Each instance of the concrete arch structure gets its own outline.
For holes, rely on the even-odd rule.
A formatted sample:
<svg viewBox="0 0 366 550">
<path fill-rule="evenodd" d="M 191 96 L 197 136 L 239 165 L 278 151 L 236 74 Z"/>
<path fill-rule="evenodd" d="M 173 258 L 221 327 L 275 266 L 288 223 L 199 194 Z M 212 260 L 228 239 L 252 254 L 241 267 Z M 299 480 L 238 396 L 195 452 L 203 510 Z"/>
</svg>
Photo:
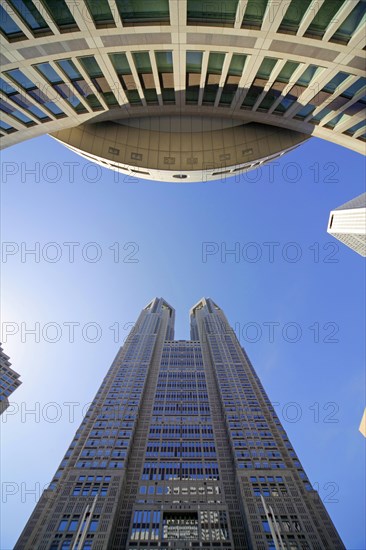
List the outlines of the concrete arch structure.
<svg viewBox="0 0 366 550">
<path fill-rule="evenodd" d="M 0 127 L 2 148 L 47 132 L 75 151 L 104 166 L 150 179 L 173 181 L 192 181 L 217 179 L 224 175 L 251 169 L 295 147 L 312 135 L 364 153 L 366 132 L 365 22 L 366 2 L 362 0 L 177 0 L 82 0 L 3 0 L 0 14 L 2 51 L 1 100 L 2 121 Z"/>
</svg>

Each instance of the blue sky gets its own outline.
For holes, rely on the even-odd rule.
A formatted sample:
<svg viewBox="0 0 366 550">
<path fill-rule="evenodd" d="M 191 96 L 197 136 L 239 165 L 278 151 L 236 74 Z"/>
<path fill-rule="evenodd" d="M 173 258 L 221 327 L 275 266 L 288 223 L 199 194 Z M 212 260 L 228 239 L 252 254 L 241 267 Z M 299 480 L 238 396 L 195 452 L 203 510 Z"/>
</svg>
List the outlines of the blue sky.
<svg viewBox="0 0 366 550">
<path fill-rule="evenodd" d="M 365 442 L 358 430 L 365 402 L 365 263 L 361 257 L 325 233 L 329 211 L 364 191 L 365 165 L 363 156 L 314 138 L 269 167 L 229 180 L 198 184 L 172 184 L 126 179 L 117 173 L 95 168 L 45 135 L 3 151 L 2 216 L 2 338 L 4 350 L 24 383 L 12 396 L 13 406 L 0 420 L 2 445 L 2 550 L 11 549 L 35 505 L 36 495 L 50 480 L 82 418 L 83 407 L 92 400 L 106 372 L 141 309 L 155 296 L 163 296 L 176 310 L 176 338 L 189 338 L 189 309 L 201 296 L 210 296 L 222 307 L 251 359 L 308 474 L 349 550 L 365 549 Z M 75 163 L 72 178 L 69 163 Z M 36 167 L 36 174 L 26 172 Z M 35 248 L 35 255 L 25 253 Z"/>
</svg>

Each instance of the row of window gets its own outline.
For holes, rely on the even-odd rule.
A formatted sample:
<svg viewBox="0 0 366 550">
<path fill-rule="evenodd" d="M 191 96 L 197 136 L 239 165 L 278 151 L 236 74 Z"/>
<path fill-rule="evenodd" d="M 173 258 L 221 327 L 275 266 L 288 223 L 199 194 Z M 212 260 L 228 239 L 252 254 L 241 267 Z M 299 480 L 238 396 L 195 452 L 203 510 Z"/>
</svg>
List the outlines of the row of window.
<svg viewBox="0 0 366 550">
<path fill-rule="evenodd" d="M 181 494 L 183 496 L 192 495 L 190 496 L 203 495 L 217 495 L 221 494 L 221 490 L 219 486 L 188 486 L 184 487 L 178 486 L 168 486 L 170 485 L 164 487 L 160 485 L 141 485 L 139 489 L 139 493 L 145 495 L 145 494 L 152 495 L 177 495 Z"/>
<path fill-rule="evenodd" d="M 77 60 L 65 59 L 56 61 L 59 72 L 49 63 L 40 63 L 34 66 L 47 83 L 34 83 L 18 68 L 4 73 L 27 93 L 21 93 L 4 79 L 0 80 L 1 89 L 9 100 L 1 99 L 1 110 L 22 124 L 30 126 L 66 116 L 59 106 L 60 100 L 64 100 L 76 114 L 81 114 L 115 107 L 125 100 L 120 95 L 120 88 L 114 84 L 110 86 L 94 56 L 86 56 Z M 283 97 L 284 88 L 290 83 L 293 74 L 298 74 L 299 62 L 287 61 L 271 85 L 268 92 L 263 92 L 279 59 L 265 57 L 241 104 L 242 109 L 256 110 L 281 115 L 293 106 L 301 94 L 324 69 L 316 65 L 310 65 L 296 78 L 287 94 Z M 131 67 L 131 62 L 138 74 L 140 88 L 148 105 L 159 103 L 149 52 L 132 52 L 130 60 L 124 52 L 109 55 L 128 101 L 133 105 L 143 105 Z M 246 55 L 233 54 L 223 89 L 219 87 L 222 69 L 226 53 L 210 52 L 202 101 L 203 105 L 214 105 L 216 101 L 221 106 L 230 106 L 236 96 L 246 60 Z M 345 88 L 335 100 L 311 118 L 312 112 L 351 78 L 351 74 L 339 72 L 320 91 L 314 86 L 314 100 L 294 113 L 295 118 L 319 125 L 324 117 L 339 109 L 339 101 L 343 98 L 344 104 L 366 86 L 366 78 L 360 78 Z M 163 103 L 175 102 L 172 51 L 155 52 Z M 199 100 L 203 52 L 187 51 L 187 62 L 186 104 L 197 104 Z M 131 341 L 125 359 L 150 359 L 152 344 L 146 350 L 146 343 Z M 331 128 L 360 111 L 366 104 L 365 98 L 361 98 L 358 102 L 334 117 L 325 126 Z M 361 120 L 346 131 L 351 136 L 362 128 L 363 124 Z M 183 359 L 175 352 L 173 362 L 178 366 Z M 233 347 L 230 352 L 234 361 L 240 360 Z M 5 132 L 10 132 L 12 127 L 5 122 L 2 127 Z M 217 347 L 213 351 L 216 359 L 221 360 Z M 167 351 L 162 364 L 169 364 Z M 30 103 L 29 96 L 38 103 L 40 107 Z M 196 359 L 202 366 L 202 358 L 198 352 Z M 98 98 L 96 92 L 103 98 L 104 106 Z M 17 107 L 24 109 L 27 113 L 20 111 Z"/>
<path fill-rule="evenodd" d="M 117 27 L 116 20 L 108 0 L 86 0 L 73 6 L 62 0 L 42 0 L 42 6 L 36 5 L 30 0 L 8 0 L 11 10 L 7 11 L 3 5 L 0 9 L 1 31 L 10 41 L 26 39 L 26 35 L 11 15 L 12 9 L 35 37 L 53 34 L 47 22 L 49 17 L 61 32 L 72 32 L 80 30 L 77 24 L 78 15 L 73 11 L 78 9 L 80 16 L 84 21 L 93 23 L 96 28 Z M 225 2 L 213 2 L 209 3 L 205 0 L 187 0 L 187 25 L 215 25 L 233 27 L 236 22 L 241 22 L 241 28 L 260 30 L 268 5 L 268 0 L 248 0 L 244 5 L 244 10 L 238 12 L 239 0 L 225 0 Z M 341 21 L 329 39 L 333 43 L 347 44 L 355 31 L 359 28 L 366 13 L 366 6 L 362 0 L 354 2 L 354 7 L 343 21 L 341 9 L 347 6 L 346 0 L 325 0 L 318 9 L 313 8 L 313 16 L 303 36 L 315 39 L 322 39 L 328 27 L 338 17 Z M 124 26 L 150 25 L 148 24 L 170 25 L 169 0 L 115 0 L 117 10 Z M 293 0 L 283 13 L 283 18 L 276 32 L 295 35 L 298 30 L 305 15 L 311 7 L 311 0 Z"/>
<path fill-rule="evenodd" d="M 173 511 L 169 512 L 165 512 L 145 510 L 136 510 L 133 516 L 131 534 L 131 540 L 158 540 L 160 528 L 162 532 L 162 539 L 182 540 L 183 541 L 193 540 L 214 541 L 229 540 L 229 533 L 227 516 L 225 511 L 177 512 Z"/>
<path fill-rule="evenodd" d="M 144 465 L 142 475 L 142 480 L 152 480 L 157 481 L 166 479 L 189 480 L 201 480 L 199 479 L 215 480 L 219 480 L 219 470 L 217 462 L 193 462 L 189 463 L 185 462 L 150 462 L 152 463 L 146 462 Z"/>
</svg>

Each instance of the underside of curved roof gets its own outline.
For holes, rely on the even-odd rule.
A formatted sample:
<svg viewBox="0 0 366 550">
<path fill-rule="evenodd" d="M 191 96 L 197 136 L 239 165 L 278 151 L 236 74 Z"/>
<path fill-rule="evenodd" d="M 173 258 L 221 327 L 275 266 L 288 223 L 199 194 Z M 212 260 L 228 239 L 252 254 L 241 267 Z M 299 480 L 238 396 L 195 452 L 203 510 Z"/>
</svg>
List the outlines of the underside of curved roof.
<svg viewBox="0 0 366 550">
<path fill-rule="evenodd" d="M 317 136 L 362 153 L 365 149 L 366 132 L 365 115 L 366 98 L 365 57 L 366 38 L 365 27 L 366 2 L 362 0 L 112 0 L 86 1 L 56 0 L 26 1 L 5 0 L 1 5 L 0 20 L 2 49 L 1 102 L 2 120 L 0 128 L 2 148 L 47 133 L 100 162 L 105 160 L 142 169 L 148 165 L 139 162 L 139 152 L 127 163 L 125 153 L 110 159 L 68 141 L 66 129 L 80 127 L 86 135 L 94 127 L 99 137 L 102 127 L 126 128 L 140 128 L 139 135 L 146 140 L 151 128 L 145 128 L 147 119 L 157 132 L 157 120 L 217 119 L 224 129 L 225 121 L 232 121 L 232 127 L 241 128 L 239 150 L 250 150 L 251 146 L 244 146 L 251 125 L 273 134 L 276 128 L 282 135 L 296 136 L 295 141 L 281 150 L 286 150 L 310 136 Z M 177 141 L 169 130 L 159 137 L 164 158 L 176 158 Z M 224 159 L 222 167 L 243 165 L 256 159 Z M 183 163 L 158 168 L 173 172 L 183 170 Z M 270 158 L 273 153 L 256 158 Z"/>
</svg>

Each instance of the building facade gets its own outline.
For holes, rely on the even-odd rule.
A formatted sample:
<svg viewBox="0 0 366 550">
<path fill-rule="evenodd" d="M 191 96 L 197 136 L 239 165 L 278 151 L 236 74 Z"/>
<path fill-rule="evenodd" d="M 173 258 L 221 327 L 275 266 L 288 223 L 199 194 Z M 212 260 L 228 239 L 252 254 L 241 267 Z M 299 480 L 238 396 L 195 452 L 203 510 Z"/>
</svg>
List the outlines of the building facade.
<svg viewBox="0 0 366 550">
<path fill-rule="evenodd" d="M 6 410 L 9 405 L 8 398 L 22 382 L 18 379 L 20 375 L 13 370 L 10 366 L 9 357 L 4 353 L 0 343 L 0 415 Z"/>
<path fill-rule="evenodd" d="M 331 211 L 329 218 L 327 232 L 340 241 L 362 256 L 366 257 L 366 192 Z"/>
<path fill-rule="evenodd" d="M 241 347 L 222 310 L 210 299 L 202 299 L 191 309 L 191 341 L 174 341 L 174 310 L 165 300 L 155 298 L 141 313 L 125 344 L 118 353 L 55 475 L 49 487 L 43 494 L 16 545 L 15 550 L 101 550 L 165 548 L 180 550 L 195 548 L 249 549 L 258 550 L 276 549 L 342 550 L 344 546 L 317 493 L 313 488 L 245 352 Z"/>
<path fill-rule="evenodd" d="M 365 31 L 366 3 L 362 0 L 11 0 L 2 0 L 0 8 L 0 29 L 2 73 L 0 83 L 1 141 L 4 147 L 47 133 L 87 159 L 108 168 L 140 178 L 180 182 L 214 180 L 252 169 L 294 148 L 312 135 L 364 153 L 366 136 L 365 113 Z"/>
</svg>

